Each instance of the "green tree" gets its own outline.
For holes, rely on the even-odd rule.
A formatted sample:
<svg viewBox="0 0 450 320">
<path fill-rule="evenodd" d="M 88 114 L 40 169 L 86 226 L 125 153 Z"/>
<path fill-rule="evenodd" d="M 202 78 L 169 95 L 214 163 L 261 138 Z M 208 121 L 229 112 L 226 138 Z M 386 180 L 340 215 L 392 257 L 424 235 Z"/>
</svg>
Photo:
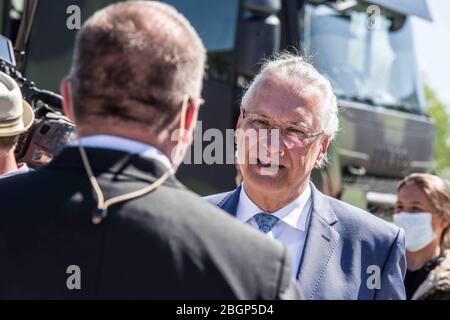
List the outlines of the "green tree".
<svg viewBox="0 0 450 320">
<path fill-rule="evenodd" d="M 440 101 L 435 92 L 427 84 L 425 90 L 427 106 L 427 110 L 429 114 L 434 120 L 436 124 L 436 137 L 434 145 L 434 159 L 435 163 L 434 170 L 437 174 L 449 180 L 450 180 L 450 115 L 444 103 Z"/>
</svg>

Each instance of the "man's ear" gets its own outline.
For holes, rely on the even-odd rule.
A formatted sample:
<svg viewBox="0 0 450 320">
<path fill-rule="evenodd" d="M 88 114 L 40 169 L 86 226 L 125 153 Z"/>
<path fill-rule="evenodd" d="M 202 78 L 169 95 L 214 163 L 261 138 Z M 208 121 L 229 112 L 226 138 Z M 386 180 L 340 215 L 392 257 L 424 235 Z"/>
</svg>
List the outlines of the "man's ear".
<svg viewBox="0 0 450 320">
<path fill-rule="evenodd" d="M 60 91 L 63 98 L 63 108 L 66 116 L 73 122 L 75 122 L 75 119 L 73 110 L 72 89 L 71 81 L 69 77 L 67 75 L 62 81 L 60 85 Z"/>
<path fill-rule="evenodd" d="M 184 142 L 189 144 L 192 143 L 193 137 L 193 133 L 195 129 L 198 116 L 199 109 L 201 104 L 201 100 L 197 99 L 196 100 L 192 99 L 193 100 L 190 100 L 186 109 L 185 120 L 185 132 L 189 133 L 187 134 L 183 134 L 183 138 L 182 138 Z"/>
<path fill-rule="evenodd" d="M 315 162 L 315 168 L 319 168 L 321 167 L 324 160 L 328 151 L 329 145 L 330 147 L 331 140 L 329 136 L 325 136 L 320 145 L 320 150 L 317 158 Z"/>
</svg>

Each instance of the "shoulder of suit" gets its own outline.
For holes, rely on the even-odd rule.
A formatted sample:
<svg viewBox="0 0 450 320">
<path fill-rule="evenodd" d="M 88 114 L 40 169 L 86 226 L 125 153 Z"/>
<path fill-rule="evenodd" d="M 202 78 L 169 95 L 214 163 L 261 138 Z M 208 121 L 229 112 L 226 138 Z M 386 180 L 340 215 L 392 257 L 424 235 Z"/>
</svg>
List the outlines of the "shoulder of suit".
<svg viewBox="0 0 450 320">
<path fill-rule="evenodd" d="M 230 192 L 225 192 L 211 195 L 203 197 L 203 199 L 216 206 L 222 207 L 220 206 L 231 196 L 234 191 L 228 191 Z"/>
<path fill-rule="evenodd" d="M 350 231 L 354 234 L 360 234 L 368 236 L 366 237 L 382 238 L 391 240 L 397 238 L 400 229 L 395 225 L 367 211 L 331 197 L 325 196 L 338 219 L 338 224 L 335 225 Z"/>
<path fill-rule="evenodd" d="M 246 262 L 248 270 L 258 268 L 267 272 L 276 265 L 284 262 L 286 251 L 282 244 L 268 238 L 260 232 L 244 225 L 236 219 L 218 207 L 222 203 L 233 194 L 233 191 L 212 195 L 201 199 L 195 194 L 187 190 L 177 190 L 173 195 L 175 198 L 183 200 L 183 212 L 181 213 L 182 219 L 195 221 L 191 230 L 198 229 L 202 237 L 209 244 L 210 248 L 217 248 L 213 251 L 223 250 L 225 248 L 239 247 L 239 251 L 226 249 L 232 256 L 234 251 L 243 256 L 251 254 L 253 262 Z M 261 264 L 264 260 L 273 261 L 273 264 Z M 241 246 L 242 242 L 247 245 Z M 235 260 L 232 264 L 237 264 Z M 227 242 L 227 246 L 223 245 Z M 230 255 L 230 259 L 234 258 Z"/>
</svg>

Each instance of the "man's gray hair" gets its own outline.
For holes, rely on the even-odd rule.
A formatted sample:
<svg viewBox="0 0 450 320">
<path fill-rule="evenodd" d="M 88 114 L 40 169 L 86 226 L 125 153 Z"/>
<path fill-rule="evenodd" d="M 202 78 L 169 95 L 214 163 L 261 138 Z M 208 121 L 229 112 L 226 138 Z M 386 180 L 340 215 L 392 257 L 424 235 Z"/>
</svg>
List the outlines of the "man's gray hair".
<svg viewBox="0 0 450 320">
<path fill-rule="evenodd" d="M 245 93 L 242 100 L 242 105 L 246 105 L 249 98 L 253 96 L 253 92 L 258 82 L 268 76 L 273 75 L 296 83 L 299 90 L 301 91 L 314 89 L 318 89 L 323 94 L 324 102 L 320 109 L 319 120 L 321 128 L 333 140 L 338 132 L 339 126 L 337 100 L 330 83 L 322 74 L 321 75 L 311 63 L 307 62 L 305 58 L 299 55 L 288 52 L 284 52 L 276 54 L 265 62 L 261 69 L 252 82 Z"/>
</svg>

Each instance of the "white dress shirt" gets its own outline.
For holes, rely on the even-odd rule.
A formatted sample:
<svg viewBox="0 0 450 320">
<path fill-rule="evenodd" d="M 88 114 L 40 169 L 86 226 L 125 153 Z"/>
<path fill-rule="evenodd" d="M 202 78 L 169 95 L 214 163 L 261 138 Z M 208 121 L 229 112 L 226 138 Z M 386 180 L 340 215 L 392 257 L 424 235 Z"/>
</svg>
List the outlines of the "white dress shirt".
<svg viewBox="0 0 450 320">
<path fill-rule="evenodd" d="M 284 207 L 272 214 L 280 219 L 278 222 L 267 235 L 272 238 L 282 242 L 287 248 L 293 260 L 292 274 L 296 279 L 305 243 L 310 213 L 312 207 L 311 194 L 311 187 L 308 185 L 304 192 L 296 199 Z M 247 196 L 244 185 L 241 189 L 239 201 L 236 214 L 236 218 L 240 221 L 256 229 L 260 229 L 253 216 L 259 213 L 265 213 Z"/>
<path fill-rule="evenodd" d="M 11 177 L 16 175 L 23 174 L 27 173 L 31 171 L 28 167 L 26 163 L 22 163 L 18 164 L 18 169 L 12 172 L 7 173 L 7 174 L 0 175 L 0 179 L 7 178 Z"/>
<path fill-rule="evenodd" d="M 133 140 L 121 137 L 110 135 L 95 135 L 81 138 L 81 142 L 84 148 L 99 148 L 119 151 L 126 152 L 133 154 L 138 154 L 143 157 L 150 159 L 154 159 L 160 162 L 165 165 L 168 169 L 172 169 L 172 164 L 168 157 L 158 149 L 156 147 Z M 79 146 L 79 140 L 75 140 L 70 146 Z"/>
</svg>

